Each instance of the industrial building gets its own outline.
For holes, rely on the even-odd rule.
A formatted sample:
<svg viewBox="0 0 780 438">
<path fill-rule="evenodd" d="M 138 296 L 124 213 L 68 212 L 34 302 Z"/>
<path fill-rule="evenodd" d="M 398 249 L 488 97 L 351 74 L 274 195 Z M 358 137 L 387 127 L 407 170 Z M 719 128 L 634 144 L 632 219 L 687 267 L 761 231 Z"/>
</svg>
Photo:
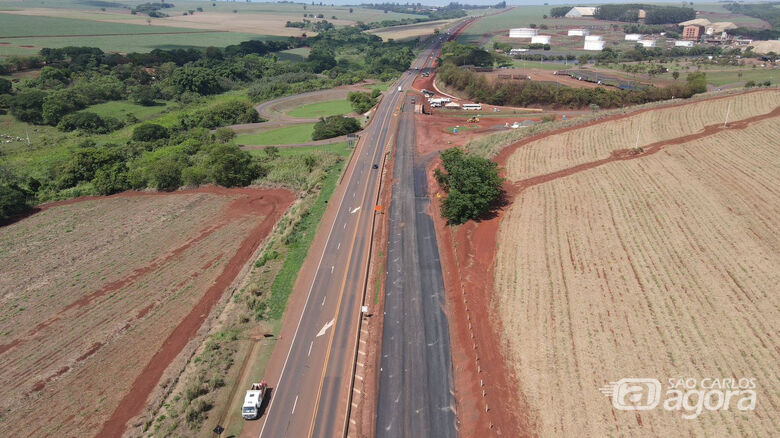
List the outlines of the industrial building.
<svg viewBox="0 0 780 438">
<path fill-rule="evenodd" d="M 509 38 L 531 38 L 538 35 L 538 30 L 531 28 L 513 28 L 515 29 L 510 29 L 509 34 Z"/>
<path fill-rule="evenodd" d="M 643 35 L 639 34 L 626 34 L 625 36 L 625 40 L 628 41 L 638 41 L 641 37 Z"/>
<path fill-rule="evenodd" d="M 600 40 L 585 40 L 583 50 L 594 51 L 602 51 L 604 47 L 605 42 Z"/>
<path fill-rule="evenodd" d="M 694 47 L 694 41 L 688 41 L 678 40 L 674 42 L 674 46 L 677 47 Z"/>
<path fill-rule="evenodd" d="M 551 40 L 551 36 L 549 35 L 537 35 L 532 37 L 531 42 L 533 44 L 550 44 Z"/>
<path fill-rule="evenodd" d="M 585 36 L 589 35 L 589 31 L 584 29 L 571 29 L 569 30 L 568 31 L 568 36 Z"/>
<path fill-rule="evenodd" d="M 656 40 L 645 39 L 641 39 L 636 42 L 644 47 L 656 47 Z"/>
<path fill-rule="evenodd" d="M 602 41 L 603 39 L 603 37 L 599 35 L 588 35 L 586 36 L 585 37 L 585 41 Z"/>
</svg>

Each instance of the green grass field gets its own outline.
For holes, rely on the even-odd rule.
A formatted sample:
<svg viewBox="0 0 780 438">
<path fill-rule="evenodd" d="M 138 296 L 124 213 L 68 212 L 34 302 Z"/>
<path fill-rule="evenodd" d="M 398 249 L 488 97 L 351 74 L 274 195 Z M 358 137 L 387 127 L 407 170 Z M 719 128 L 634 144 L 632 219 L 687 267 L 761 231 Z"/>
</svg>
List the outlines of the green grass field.
<svg viewBox="0 0 780 438">
<path fill-rule="evenodd" d="M 0 39 L 12 37 L 38 37 L 45 36 L 78 35 L 133 34 L 192 32 L 192 29 L 119 23 L 114 23 L 39 16 L 29 16 L 0 13 Z"/>
<path fill-rule="evenodd" d="M 169 102 L 163 102 L 154 106 L 145 106 L 139 105 L 126 101 L 112 101 L 104 103 L 90 106 L 86 110 L 105 117 L 114 117 L 123 121 L 128 114 L 132 114 L 140 120 L 146 120 L 156 116 L 168 110 Z"/>
<path fill-rule="evenodd" d="M 349 101 L 345 99 L 346 100 L 336 100 L 320 102 L 304 105 L 287 112 L 286 114 L 292 117 L 301 118 L 314 118 L 348 114 L 354 112 Z"/>
<path fill-rule="evenodd" d="M 235 140 L 237 144 L 248 145 L 277 145 L 303 143 L 311 141 L 314 124 L 311 123 L 307 124 L 297 124 L 269 130 L 263 132 L 251 134 L 242 134 L 237 136 Z"/>
<path fill-rule="evenodd" d="M 316 152 L 327 152 L 334 153 L 342 157 L 348 157 L 351 152 L 351 149 L 345 141 L 340 143 L 335 143 L 315 146 L 287 147 L 279 148 L 279 152 L 280 156 L 288 156 L 301 155 Z M 252 149 L 248 151 L 254 155 L 263 156 L 265 153 L 263 149 Z"/>
<path fill-rule="evenodd" d="M 297 62 L 303 62 L 308 56 L 311 50 L 310 48 L 306 47 L 302 47 L 298 48 L 281 51 L 276 53 L 280 60 L 284 61 Z"/>
</svg>

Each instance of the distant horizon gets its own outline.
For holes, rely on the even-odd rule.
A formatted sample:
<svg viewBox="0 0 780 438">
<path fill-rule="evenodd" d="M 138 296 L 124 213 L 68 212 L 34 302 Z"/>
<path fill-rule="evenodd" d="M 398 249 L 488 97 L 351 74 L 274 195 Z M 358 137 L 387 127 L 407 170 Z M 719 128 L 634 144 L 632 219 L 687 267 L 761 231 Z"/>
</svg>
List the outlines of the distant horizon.
<svg viewBox="0 0 780 438">
<path fill-rule="evenodd" d="M 545 2 L 549 6 L 563 6 L 567 5 L 576 6 L 596 6 L 602 4 L 625 3 L 638 3 L 657 4 L 662 3 L 681 4 L 681 0 L 656 0 L 645 2 L 634 0 L 627 1 L 623 0 L 607 0 L 596 2 L 575 2 L 564 0 L 534 0 L 516 1 L 506 1 L 507 6 L 544 6 Z M 343 0 L 321 1 L 325 5 L 334 4 L 338 6 L 358 6 L 361 4 L 378 4 L 387 3 L 406 4 L 406 1 L 365 1 Z M 408 3 L 413 4 L 420 3 L 425 6 L 444 6 L 452 2 L 452 0 L 427 0 L 425 1 L 409 1 Z M 501 1 L 485 0 L 470 0 L 468 1 L 454 1 L 463 4 L 487 6 L 499 3 Z M 721 3 L 725 4 L 730 2 L 708 1 L 710 2 L 694 2 L 694 10 L 697 4 L 717 4 Z M 253 3 L 279 3 L 278 1 L 260 0 L 252 0 Z M 295 1 L 292 3 L 300 3 L 311 4 L 311 2 L 299 1 Z M 749 1 L 748 3 L 765 3 L 765 1 Z M 319 0 L 314 3 L 319 4 Z"/>
</svg>

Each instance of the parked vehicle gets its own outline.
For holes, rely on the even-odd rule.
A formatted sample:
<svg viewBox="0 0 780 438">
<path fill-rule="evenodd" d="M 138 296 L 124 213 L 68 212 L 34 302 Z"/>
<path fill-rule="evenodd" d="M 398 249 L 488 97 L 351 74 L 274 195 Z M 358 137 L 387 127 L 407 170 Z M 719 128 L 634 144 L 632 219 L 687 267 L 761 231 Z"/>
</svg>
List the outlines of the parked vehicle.
<svg viewBox="0 0 780 438">
<path fill-rule="evenodd" d="M 260 408 L 264 400 L 268 387 L 267 382 L 263 381 L 259 383 L 253 383 L 251 389 L 246 392 L 245 399 L 242 408 L 242 417 L 247 420 L 253 420 L 258 418 L 260 413 Z"/>
</svg>

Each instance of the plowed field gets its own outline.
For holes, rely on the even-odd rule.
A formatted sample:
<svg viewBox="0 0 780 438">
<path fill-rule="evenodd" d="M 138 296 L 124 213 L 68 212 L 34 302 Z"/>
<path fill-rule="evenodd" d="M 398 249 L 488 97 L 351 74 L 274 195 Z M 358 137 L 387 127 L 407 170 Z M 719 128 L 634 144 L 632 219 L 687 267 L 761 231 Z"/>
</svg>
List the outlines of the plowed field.
<svg viewBox="0 0 780 438">
<path fill-rule="evenodd" d="M 103 436 L 118 436 L 125 421 L 140 411 L 168 364 L 196 334 L 202 322 L 293 199 L 293 193 L 281 190 L 203 188 L 193 191 L 152 194 L 130 193 L 104 198 L 88 198 L 51 205 L 22 221 L 0 228 L 0 424 L 0 436 L 95 436 L 109 419 Z"/>
<path fill-rule="evenodd" d="M 520 146 L 507 161 L 507 175 L 519 192 L 502 219 L 497 236 L 493 305 L 501 319 L 503 335 L 519 384 L 518 392 L 529 403 L 539 436 L 776 436 L 778 431 L 780 340 L 777 329 L 780 318 L 780 124 L 780 91 L 767 91 L 643 113 L 550 136 Z M 696 378 L 753 378 L 758 396 L 755 410 L 738 410 L 733 399 L 729 410 L 712 411 L 705 409 L 694 419 L 681 418 L 686 411 L 667 411 L 661 406 L 644 412 L 615 409 L 610 399 L 598 389 L 622 378 L 657 378 L 667 390 L 668 378 Z M 633 147 L 640 124 L 643 153 L 634 155 L 612 151 Z M 729 128 L 707 125 L 722 124 L 729 100 L 732 107 Z"/>
</svg>

